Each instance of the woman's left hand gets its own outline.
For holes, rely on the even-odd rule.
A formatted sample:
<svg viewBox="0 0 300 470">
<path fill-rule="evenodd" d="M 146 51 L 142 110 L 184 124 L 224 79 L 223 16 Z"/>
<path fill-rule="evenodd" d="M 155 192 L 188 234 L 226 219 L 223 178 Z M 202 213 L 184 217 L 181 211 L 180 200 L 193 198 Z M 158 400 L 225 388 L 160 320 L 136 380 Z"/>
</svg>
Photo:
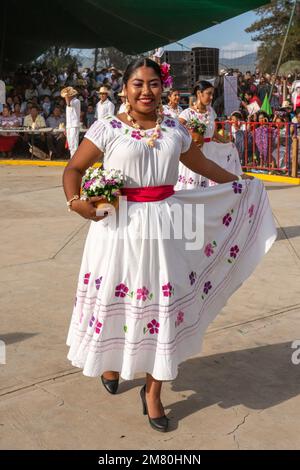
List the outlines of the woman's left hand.
<svg viewBox="0 0 300 470">
<path fill-rule="evenodd" d="M 254 176 L 250 175 L 245 174 L 247 173 L 243 173 L 240 175 L 243 180 L 250 179 L 250 180 L 254 179 Z"/>
</svg>

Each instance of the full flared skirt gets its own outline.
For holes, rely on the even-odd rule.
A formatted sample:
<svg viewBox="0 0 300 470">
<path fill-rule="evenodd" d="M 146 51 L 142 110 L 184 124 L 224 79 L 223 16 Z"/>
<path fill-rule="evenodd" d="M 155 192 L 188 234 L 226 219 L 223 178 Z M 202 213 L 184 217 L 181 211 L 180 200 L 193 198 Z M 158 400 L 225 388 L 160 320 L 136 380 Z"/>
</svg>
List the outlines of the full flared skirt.
<svg viewBox="0 0 300 470">
<path fill-rule="evenodd" d="M 171 380 L 176 377 L 179 363 L 199 353 L 205 331 L 232 295 L 250 275 L 275 240 L 276 230 L 267 194 L 261 182 L 255 179 L 209 187 L 205 191 L 191 190 L 178 191 L 172 196 L 162 201 L 149 203 L 129 203 L 128 217 L 123 224 L 114 225 L 112 216 L 97 222 L 91 222 L 85 245 L 67 343 L 70 347 L 68 357 L 74 366 L 81 368 L 86 376 L 97 376 L 108 370 L 119 371 L 122 379 L 133 379 L 136 373 L 148 373 L 158 380 Z M 180 217 L 185 220 L 180 234 Z M 166 230 L 168 224 L 172 230 Z"/>
</svg>

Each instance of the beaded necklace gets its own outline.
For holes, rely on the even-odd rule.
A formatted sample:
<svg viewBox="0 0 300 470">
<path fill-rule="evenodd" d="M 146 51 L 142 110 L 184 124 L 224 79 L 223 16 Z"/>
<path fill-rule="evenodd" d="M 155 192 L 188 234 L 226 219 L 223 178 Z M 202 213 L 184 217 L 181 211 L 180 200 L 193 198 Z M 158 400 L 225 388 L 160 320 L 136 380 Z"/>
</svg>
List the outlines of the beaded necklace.
<svg viewBox="0 0 300 470">
<path fill-rule="evenodd" d="M 156 125 L 150 137 L 146 142 L 149 147 L 154 147 L 155 142 L 161 135 L 161 129 L 160 124 L 162 123 L 163 117 L 162 115 L 158 115 L 156 122 Z M 134 128 L 140 131 L 140 134 L 143 138 L 147 135 L 145 129 L 144 131 L 141 127 L 130 114 L 131 113 L 127 110 L 126 109 L 125 113 L 127 117 L 127 120 L 131 123 Z"/>
</svg>

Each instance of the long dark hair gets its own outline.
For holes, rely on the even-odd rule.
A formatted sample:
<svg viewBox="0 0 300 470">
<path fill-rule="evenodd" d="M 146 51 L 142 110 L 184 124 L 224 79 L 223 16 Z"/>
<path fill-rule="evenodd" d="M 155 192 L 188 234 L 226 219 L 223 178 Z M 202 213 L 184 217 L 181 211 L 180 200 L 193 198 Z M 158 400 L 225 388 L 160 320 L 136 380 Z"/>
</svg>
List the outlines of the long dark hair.
<svg viewBox="0 0 300 470">
<path fill-rule="evenodd" d="M 193 93 L 194 96 L 197 96 L 197 93 L 198 91 L 203 92 L 207 89 L 211 88 L 215 88 L 214 87 L 210 82 L 203 80 L 201 80 L 195 87 Z"/>
<path fill-rule="evenodd" d="M 126 86 L 127 84 L 129 79 L 134 72 L 139 68 L 143 66 L 145 66 L 153 69 L 157 76 L 160 78 L 160 79 L 162 83 L 162 76 L 160 66 L 158 63 L 148 58 L 143 57 L 131 62 L 127 67 L 124 73 L 123 78 L 123 82 Z"/>
</svg>

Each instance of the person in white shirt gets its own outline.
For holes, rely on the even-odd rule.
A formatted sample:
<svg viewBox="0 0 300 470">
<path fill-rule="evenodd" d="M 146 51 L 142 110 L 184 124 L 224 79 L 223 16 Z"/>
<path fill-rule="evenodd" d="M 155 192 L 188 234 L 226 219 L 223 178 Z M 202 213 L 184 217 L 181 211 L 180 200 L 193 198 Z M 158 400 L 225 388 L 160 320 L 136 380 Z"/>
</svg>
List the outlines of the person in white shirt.
<svg viewBox="0 0 300 470">
<path fill-rule="evenodd" d="M 108 98 L 109 90 L 105 87 L 101 87 L 98 93 L 100 98 L 100 100 L 97 104 L 96 113 L 96 118 L 98 119 L 102 119 L 110 115 L 114 115 L 115 106 L 114 105 Z"/>
<path fill-rule="evenodd" d="M 294 81 L 291 88 L 291 94 L 293 94 L 296 90 L 296 89 L 300 87 L 300 77 L 299 75 L 295 81 L 294 79 Z"/>
<path fill-rule="evenodd" d="M 80 100 L 76 98 L 77 92 L 74 88 L 70 87 L 66 87 L 61 92 L 61 96 L 65 98 L 66 102 L 66 135 L 70 153 L 70 157 L 72 158 L 78 147 L 79 143 L 80 121 L 80 113 L 81 109 Z"/>
<path fill-rule="evenodd" d="M 168 104 L 163 106 L 164 114 L 170 116 L 175 119 L 179 117 L 179 116 L 183 111 L 182 107 L 180 106 L 179 105 L 180 97 L 180 93 L 179 91 L 175 89 L 171 89 L 168 93 Z"/>
<path fill-rule="evenodd" d="M 121 98 L 121 100 L 122 102 L 119 108 L 118 113 L 119 114 L 126 112 L 126 97 L 123 90 L 117 95 Z"/>
</svg>

